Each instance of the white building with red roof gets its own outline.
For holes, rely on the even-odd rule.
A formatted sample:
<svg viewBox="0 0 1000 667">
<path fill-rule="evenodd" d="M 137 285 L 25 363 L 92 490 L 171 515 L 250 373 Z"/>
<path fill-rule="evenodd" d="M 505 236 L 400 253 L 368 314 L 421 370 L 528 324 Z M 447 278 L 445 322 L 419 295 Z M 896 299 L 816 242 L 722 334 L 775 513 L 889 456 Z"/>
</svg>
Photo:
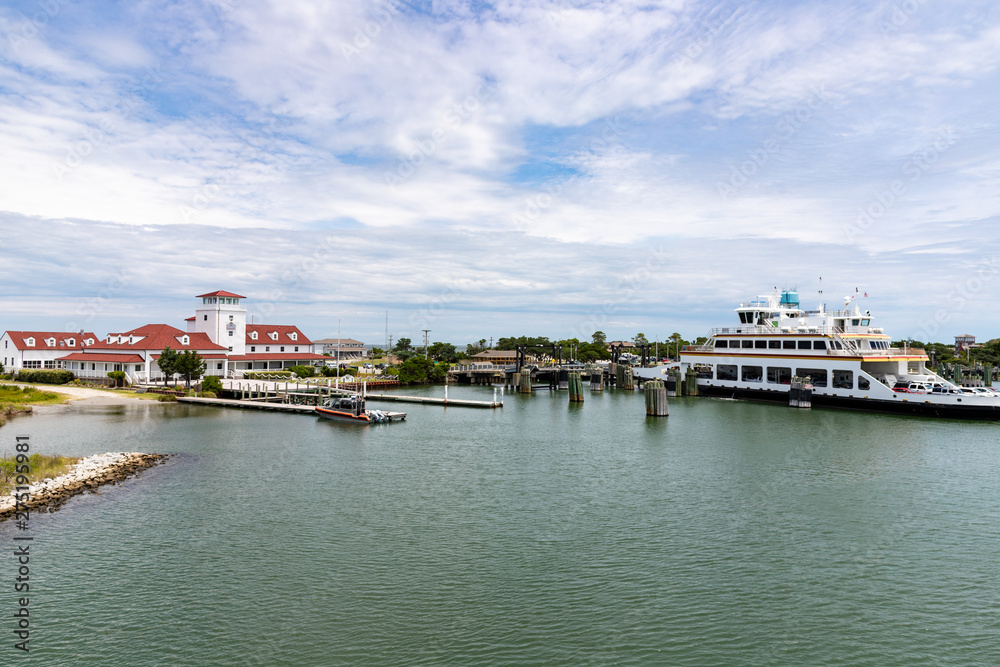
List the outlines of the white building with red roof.
<svg viewBox="0 0 1000 667">
<path fill-rule="evenodd" d="M 110 333 L 101 340 L 92 333 L 26 332 L 6 331 L 0 341 L 4 369 L 41 368 L 66 368 L 78 377 L 105 378 L 110 371 L 125 371 L 132 383 L 161 380 L 163 376 L 155 362 L 167 346 L 176 351 L 195 351 L 206 360 L 206 375 L 229 377 L 250 370 L 277 370 L 299 365 L 319 365 L 328 358 L 312 352 L 312 341 L 294 325 L 246 324 L 246 307 L 240 302 L 247 297 L 221 290 L 197 296 L 200 301 L 193 317 L 187 318 L 185 331 L 166 324 L 150 324 L 120 333 Z"/>
<path fill-rule="evenodd" d="M 24 369 L 53 369 L 62 368 L 58 360 L 69 352 L 79 351 L 98 342 L 98 338 L 93 332 L 74 332 L 6 331 L 0 339 L 0 359 L 2 359 L 3 369 L 8 372 Z"/>
</svg>

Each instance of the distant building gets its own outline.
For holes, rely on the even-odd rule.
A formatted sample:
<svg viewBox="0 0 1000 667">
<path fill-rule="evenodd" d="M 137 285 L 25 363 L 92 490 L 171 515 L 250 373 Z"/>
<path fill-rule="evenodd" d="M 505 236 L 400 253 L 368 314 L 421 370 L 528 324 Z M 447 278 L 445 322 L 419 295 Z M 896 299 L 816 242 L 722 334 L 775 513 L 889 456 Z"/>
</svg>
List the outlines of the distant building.
<svg viewBox="0 0 1000 667">
<path fill-rule="evenodd" d="M 513 350 L 487 350 L 478 353 L 470 357 L 471 361 L 475 363 L 491 363 L 499 365 L 512 365 L 517 363 L 517 353 Z"/>
<path fill-rule="evenodd" d="M 956 354 L 964 351 L 975 346 L 975 336 L 967 334 L 962 334 L 964 335 L 955 336 L 955 348 Z"/>
<path fill-rule="evenodd" d="M 320 353 L 326 353 L 335 358 L 339 357 L 341 360 L 348 359 L 346 360 L 365 358 L 368 356 L 368 350 L 364 343 L 350 338 L 330 338 L 313 341 L 314 351 Z"/>
</svg>

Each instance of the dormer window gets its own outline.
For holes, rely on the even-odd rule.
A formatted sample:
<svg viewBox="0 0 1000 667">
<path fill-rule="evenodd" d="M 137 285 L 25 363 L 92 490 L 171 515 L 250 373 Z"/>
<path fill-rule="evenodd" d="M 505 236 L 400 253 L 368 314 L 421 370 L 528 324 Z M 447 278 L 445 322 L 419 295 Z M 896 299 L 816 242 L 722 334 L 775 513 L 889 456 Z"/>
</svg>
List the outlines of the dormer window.
<svg viewBox="0 0 1000 667">
<path fill-rule="evenodd" d="M 124 336 L 120 335 L 118 337 L 118 344 L 122 344 L 124 340 Z"/>
<path fill-rule="evenodd" d="M 71 347 L 75 346 L 75 339 L 73 338 L 69 338 L 71 339 L 67 339 L 66 344 Z"/>
<path fill-rule="evenodd" d="M 107 340 L 108 344 L 113 344 L 114 340 L 113 336 L 109 335 Z"/>
<path fill-rule="evenodd" d="M 130 335 L 128 341 L 130 345 L 133 344 L 134 344 L 134 336 Z"/>
<path fill-rule="evenodd" d="M 26 345 L 30 347 L 32 347 L 35 345 L 35 341 L 34 337 L 30 337 L 25 340 Z"/>
<path fill-rule="evenodd" d="M 88 338 L 85 342 L 85 344 L 89 346 L 94 344 L 94 339 L 90 338 Z"/>
<path fill-rule="evenodd" d="M 53 337 L 51 337 L 45 341 L 48 347 L 55 347 L 56 343 L 56 339 Z"/>
<path fill-rule="evenodd" d="M 250 334 L 251 339 L 256 341 L 258 338 L 258 332 L 256 331 L 252 331 Z"/>
<path fill-rule="evenodd" d="M 189 343 L 189 336 L 185 335 L 181 337 L 181 344 L 186 345 L 190 344 Z"/>
<path fill-rule="evenodd" d="M 277 341 L 278 337 L 278 333 L 276 332 L 272 332 L 268 335 L 270 336 L 272 340 Z"/>
<path fill-rule="evenodd" d="M 289 335 L 289 336 L 293 341 L 297 340 L 297 332 L 291 332 Z"/>
</svg>

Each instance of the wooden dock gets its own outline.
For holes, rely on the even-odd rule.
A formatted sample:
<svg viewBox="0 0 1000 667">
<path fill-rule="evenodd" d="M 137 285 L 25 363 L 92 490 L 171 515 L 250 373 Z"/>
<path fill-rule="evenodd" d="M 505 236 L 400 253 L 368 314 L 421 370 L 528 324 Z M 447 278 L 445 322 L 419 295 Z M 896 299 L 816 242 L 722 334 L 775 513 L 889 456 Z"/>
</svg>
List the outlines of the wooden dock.
<svg viewBox="0 0 1000 667">
<path fill-rule="evenodd" d="M 411 396 L 391 394 L 369 394 L 365 394 L 365 399 L 369 401 L 380 401 L 403 402 L 462 407 L 489 408 L 499 408 L 503 407 L 502 401 L 486 401 L 432 397 Z"/>
<path fill-rule="evenodd" d="M 194 397 L 178 397 L 178 402 L 235 408 L 274 411 L 293 412 L 318 416 L 313 405 L 301 405 L 257 399 L 253 400 L 242 400 Z M 406 413 L 397 412 L 381 411 L 385 415 L 389 417 L 390 421 L 398 421 L 406 418 Z"/>
</svg>

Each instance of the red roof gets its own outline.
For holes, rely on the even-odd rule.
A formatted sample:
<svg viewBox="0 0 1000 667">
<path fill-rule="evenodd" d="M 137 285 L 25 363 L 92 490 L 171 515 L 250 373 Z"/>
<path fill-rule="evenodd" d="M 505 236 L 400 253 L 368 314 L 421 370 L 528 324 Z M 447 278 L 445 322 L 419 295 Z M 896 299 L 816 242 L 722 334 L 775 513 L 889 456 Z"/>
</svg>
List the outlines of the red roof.
<svg viewBox="0 0 1000 667">
<path fill-rule="evenodd" d="M 109 362 L 126 363 L 144 363 L 144 359 L 140 356 L 135 354 L 96 353 L 76 352 L 63 357 L 58 358 L 58 360 L 65 361 Z"/>
<path fill-rule="evenodd" d="M 271 360 L 275 361 L 298 360 L 308 361 L 317 360 L 326 360 L 330 358 L 322 355 L 309 352 L 293 353 L 255 353 L 243 355 L 231 355 L 228 357 L 230 361 L 266 361 Z"/>
<path fill-rule="evenodd" d="M 88 338 L 92 339 L 97 343 L 100 339 L 92 332 L 81 333 L 77 332 L 53 332 L 31 331 L 7 331 L 6 333 L 11 339 L 15 347 L 20 350 L 27 349 L 59 349 L 80 348 L 84 347 L 83 342 Z M 45 341 L 51 338 L 56 338 L 54 348 L 49 346 Z M 24 339 L 35 338 L 33 346 L 28 346 Z M 70 339 L 74 341 L 73 345 L 68 344 Z"/>
<path fill-rule="evenodd" d="M 196 320 L 196 317 L 194 316 L 191 317 L 187 318 L 186 317 L 185 321 L 192 321 Z"/>
<path fill-rule="evenodd" d="M 202 359 L 228 359 L 228 356 L 224 354 L 201 354 Z M 158 360 L 161 355 L 159 354 L 153 354 L 149 356 L 153 360 Z"/>
<path fill-rule="evenodd" d="M 305 336 L 296 326 L 286 325 L 246 324 L 246 345 L 253 345 L 312 345 L 312 341 Z M 293 333 L 297 334 L 297 339 L 293 340 L 289 335 Z M 250 334 L 256 330 L 257 338 L 253 339 Z M 272 339 L 270 333 L 277 333 L 276 339 Z"/>
<path fill-rule="evenodd" d="M 219 297 L 242 298 L 247 298 L 247 297 L 236 294 L 229 292 L 220 290 L 215 292 L 199 295 L 195 298 L 212 297 Z"/>
<path fill-rule="evenodd" d="M 108 333 L 110 337 L 124 336 L 126 340 L 120 344 L 116 342 L 108 343 L 106 337 L 90 348 L 113 350 L 123 349 L 134 350 L 161 350 L 168 346 L 175 350 L 224 350 L 228 352 L 228 347 L 214 344 L 205 332 L 186 332 L 165 324 L 149 324 L 130 331 L 120 333 Z M 127 343 L 129 335 L 142 338 L 131 344 Z M 185 336 L 189 336 L 189 343 L 185 345 L 181 343 L 179 339 Z"/>
</svg>

